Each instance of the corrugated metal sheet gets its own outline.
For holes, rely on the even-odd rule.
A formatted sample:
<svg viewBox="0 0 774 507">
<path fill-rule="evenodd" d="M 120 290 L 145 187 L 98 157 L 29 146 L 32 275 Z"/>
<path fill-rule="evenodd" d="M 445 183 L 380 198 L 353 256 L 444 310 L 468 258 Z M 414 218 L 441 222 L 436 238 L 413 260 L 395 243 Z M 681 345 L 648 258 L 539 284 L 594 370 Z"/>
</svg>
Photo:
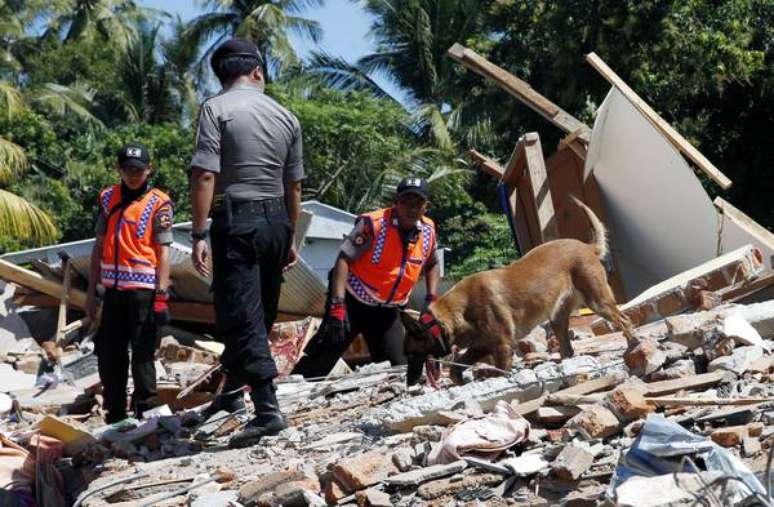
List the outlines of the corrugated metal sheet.
<svg viewBox="0 0 774 507">
<path fill-rule="evenodd" d="M 356 216 L 342 210 L 314 201 L 308 201 L 301 204 L 304 211 L 312 214 L 306 233 L 306 239 L 309 244 L 309 251 L 305 253 L 302 244 L 300 252 L 301 258 L 298 265 L 285 274 L 280 297 L 279 312 L 300 315 L 322 316 L 327 286 L 327 273 L 335 261 L 340 240 L 350 232 Z M 190 259 L 191 247 L 189 236 L 192 222 L 186 222 L 173 225 L 174 241 L 170 250 L 170 256 L 173 299 L 185 301 L 211 303 L 210 280 L 198 274 L 193 267 Z M 0 257 L 16 264 L 30 263 L 36 258 L 54 266 L 60 263 L 57 252 L 64 251 L 70 255 L 74 268 L 88 280 L 90 256 L 94 238 L 84 240 L 6 254 Z M 411 306 L 417 308 L 422 307 L 424 295 L 424 284 L 421 280 L 414 289 L 411 300 Z M 441 286 L 442 292 L 452 284 L 451 280 L 443 280 Z"/>
</svg>

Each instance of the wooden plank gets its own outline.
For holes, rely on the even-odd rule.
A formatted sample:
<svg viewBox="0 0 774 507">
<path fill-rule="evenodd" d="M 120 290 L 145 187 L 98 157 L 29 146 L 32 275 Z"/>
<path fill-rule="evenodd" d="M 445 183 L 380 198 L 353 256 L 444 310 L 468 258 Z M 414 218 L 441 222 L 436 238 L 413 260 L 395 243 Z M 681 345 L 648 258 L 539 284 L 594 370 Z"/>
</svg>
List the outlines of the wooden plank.
<svg viewBox="0 0 774 507">
<path fill-rule="evenodd" d="M 697 389 L 711 386 L 719 382 L 727 372 L 720 370 L 712 372 L 677 379 L 654 382 L 645 384 L 646 390 L 644 394 L 647 396 L 656 396 L 670 394 L 682 390 Z"/>
<path fill-rule="evenodd" d="M 58 310 L 58 317 L 56 330 L 54 338 L 55 344 L 59 344 L 65 337 L 65 329 L 67 325 L 68 292 L 71 287 L 71 273 L 72 271 L 69 258 L 63 260 L 63 268 L 64 276 L 62 289 L 60 297 L 60 302 Z"/>
<path fill-rule="evenodd" d="M 716 197 L 713 203 L 718 210 L 726 217 L 770 250 L 774 250 L 774 234 L 773 234 L 750 217 L 721 197 Z"/>
<path fill-rule="evenodd" d="M 481 168 L 486 173 L 499 180 L 504 176 L 505 169 L 492 159 L 482 154 L 474 149 L 470 149 L 468 153 L 469 158 Z"/>
<path fill-rule="evenodd" d="M 624 378 L 613 376 L 606 376 L 587 381 L 556 392 L 555 395 L 584 395 L 603 390 L 611 389 L 622 382 Z M 520 415 L 527 415 L 538 410 L 545 402 L 550 393 L 547 393 L 539 398 L 515 405 L 514 408 Z"/>
<path fill-rule="evenodd" d="M 540 237 L 541 243 L 559 238 L 556 222 L 552 195 L 550 190 L 540 139 L 537 133 L 529 133 L 524 136 L 524 147 L 526 162 L 526 168 L 530 175 L 531 189 L 535 202 L 540 231 Z"/>
<path fill-rule="evenodd" d="M 658 398 L 645 397 L 646 402 L 653 405 L 663 406 L 737 406 L 758 405 L 767 402 L 774 401 L 774 397 L 758 398 L 701 398 L 679 397 L 656 397 Z M 549 401 L 552 399 L 549 396 Z"/>
<path fill-rule="evenodd" d="M 606 80 L 620 91 L 632 104 L 638 110 L 680 151 L 692 161 L 710 178 L 725 190 L 731 187 L 732 181 L 717 168 L 697 149 L 692 145 L 630 88 L 599 56 L 592 52 L 587 55 L 586 59 Z"/>
<path fill-rule="evenodd" d="M 585 215 L 567 196 L 571 194 L 584 201 L 582 179 L 582 172 L 578 173 L 575 162 L 577 158 L 571 150 L 565 148 L 559 150 L 547 158 L 545 163 L 548 175 L 548 181 L 553 199 L 554 212 L 559 236 L 563 238 L 570 238 L 586 242 L 591 238 L 591 227 Z"/>
<path fill-rule="evenodd" d="M 506 183 L 507 185 L 517 187 L 520 181 L 526 168 L 525 142 L 523 136 L 517 142 L 507 163 L 502 176 L 502 182 Z"/>
<path fill-rule="evenodd" d="M 529 198 L 523 179 L 526 172 L 526 160 L 524 143 L 521 138 L 514 148 L 502 176 L 501 181 L 506 187 L 508 197 L 517 231 L 518 245 L 522 256 L 541 242 L 536 236 L 538 230 L 537 225 L 537 219 L 530 211 L 534 208 L 524 201 Z M 519 190 L 520 186 L 523 190 Z"/>
<path fill-rule="evenodd" d="M 449 56 L 469 69 L 493 81 L 510 94 L 552 123 L 568 133 L 580 130 L 579 137 L 588 142 L 591 130 L 588 126 L 568 113 L 536 91 L 526 82 L 494 64 L 475 52 L 459 44 L 455 43 L 447 52 Z"/>
<path fill-rule="evenodd" d="M 698 422 L 703 422 L 729 418 L 747 412 L 754 412 L 764 404 L 760 404 L 758 405 L 736 406 L 711 412 L 711 413 L 694 418 Z"/>
<path fill-rule="evenodd" d="M 57 305 L 63 290 L 62 284 L 45 279 L 39 274 L 4 260 L 0 259 L 0 278 L 37 291 L 52 297 L 57 298 Z M 68 305 L 82 310 L 85 306 L 86 296 L 85 292 L 72 288 L 68 292 Z"/>
<path fill-rule="evenodd" d="M 715 292 L 720 297 L 723 302 L 732 302 L 774 285 L 774 271 L 770 270 L 765 272 L 755 279 L 750 281 L 745 281 L 726 287 Z"/>
</svg>

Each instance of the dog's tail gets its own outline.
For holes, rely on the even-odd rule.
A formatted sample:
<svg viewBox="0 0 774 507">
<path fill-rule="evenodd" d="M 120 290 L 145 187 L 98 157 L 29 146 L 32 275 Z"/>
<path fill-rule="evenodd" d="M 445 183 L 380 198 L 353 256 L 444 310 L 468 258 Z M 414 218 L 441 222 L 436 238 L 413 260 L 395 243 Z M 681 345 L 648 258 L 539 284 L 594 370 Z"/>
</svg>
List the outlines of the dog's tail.
<svg viewBox="0 0 774 507">
<path fill-rule="evenodd" d="M 607 237 L 607 229 L 590 208 L 572 194 L 568 195 L 572 201 L 585 212 L 592 228 L 593 234 L 593 242 L 600 259 L 604 259 L 608 256 L 609 252 Z"/>
</svg>

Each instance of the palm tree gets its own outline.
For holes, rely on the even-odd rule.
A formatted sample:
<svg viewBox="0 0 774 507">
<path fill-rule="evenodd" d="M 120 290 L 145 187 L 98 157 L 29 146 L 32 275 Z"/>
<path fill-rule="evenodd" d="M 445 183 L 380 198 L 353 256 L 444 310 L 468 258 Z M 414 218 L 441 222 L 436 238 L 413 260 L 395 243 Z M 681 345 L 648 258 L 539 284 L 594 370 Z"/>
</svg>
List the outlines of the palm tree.
<svg viewBox="0 0 774 507">
<path fill-rule="evenodd" d="M 198 58 L 198 46 L 188 39 L 186 31 L 187 26 L 178 15 L 172 25 L 172 34 L 170 38 L 162 42 L 162 51 L 165 64 L 170 70 L 172 81 L 172 86 L 178 102 L 182 107 L 184 123 L 189 122 L 196 118 L 199 105 L 199 99 L 197 93 L 197 79 L 194 71 Z"/>
<path fill-rule="evenodd" d="M 201 4 L 212 11 L 201 15 L 191 21 L 187 33 L 189 39 L 198 42 L 197 47 L 214 37 L 214 41 L 203 54 L 202 61 L 206 59 L 222 41 L 231 36 L 243 37 L 255 42 L 264 58 L 264 75 L 268 78 L 279 75 L 286 67 L 298 64 L 298 58 L 288 36 L 291 32 L 316 42 L 320 40 L 322 33 L 317 22 L 300 16 L 307 7 L 322 6 L 324 0 L 201 0 Z"/>
<path fill-rule="evenodd" d="M 122 69 L 119 89 L 125 111 L 130 120 L 151 123 L 159 123 L 169 121 L 176 121 L 179 117 L 180 108 L 173 91 L 173 81 L 172 70 L 157 60 L 157 56 L 161 43 L 159 36 L 160 24 L 150 28 L 144 23 L 140 23 L 121 57 L 120 64 Z"/>
<path fill-rule="evenodd" d="M 0 236 L 32 241 L 36 244 L 43 244 L 54 241 L 58 235 L 57 229 L 49 216 L 37 207 L 18 196 L 4 189 L 26 171 L 29 165 L 23 149 L 14 143 L 0 136 Z M 0 81 L 0 112 L 4 115 L 6 120 L 13 120 L 25 107 L 24 101 L 19 90 L 6 81 Z"/>
<path fill-rule="evenodd" d="M 99 38 L 125 48 L 131 41 L 136 33 L 137 23 L 155 21 L 164 14 L 156 9 L 141 7 L 133 0 L 55 0 L 50 7 L 50 19 L 43 37 L 55 36 L 62 39 L 66 42 L 85 38 L 94 39 Z"/>
<path fill-rule="evenodd" d="M 340 59 L 321 54 L 314 55 L 308 64 L 311 73 L 320 75 L 327 85 L 340 89 L 355 89 L 368 91 L 377 96 L 385 94 L 372 79 L 377 76 L 386 78 L 409 92 L 410 106 L 414 114 L 414 126 L 419 135 L 432 141 L 437 148 L 454 149 L 453 132 L 472 139 L 486 134 L 487 118 L 478 118 L 475 111 L 466 111 L 463 91 L 455 77 L 454 63 L 446 56 L 446 51 L 454 42 L 466 40 L 482 32 L 487 2 L 476 0 L 364 0 L 365 9 L 375 18 L 370 32 L 377 44 L 376 52 L 361 58 L 354 66 Z"/>
</svg>

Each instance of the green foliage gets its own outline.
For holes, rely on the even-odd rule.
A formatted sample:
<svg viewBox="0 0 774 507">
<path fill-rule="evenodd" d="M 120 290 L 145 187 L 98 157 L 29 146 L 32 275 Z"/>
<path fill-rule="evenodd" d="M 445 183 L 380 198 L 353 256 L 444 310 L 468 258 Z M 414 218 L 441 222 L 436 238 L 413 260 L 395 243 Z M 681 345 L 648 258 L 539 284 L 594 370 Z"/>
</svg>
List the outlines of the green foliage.
<svg viewBox="0 0 774 507">
<path fill-rule="evenodd" d="M 770 0 L 565 0 L 368 0 L 360 4 L 373 17 L 372 32 L 377 49 L 353 65 L 334 55 L 319 54 L 300 63 L 286 35 L 295 30 L 316 41 L 320 34 L 316 22 L 302 17 L 305 8 L 322 3 L 317 0 L 245 1 L 203 0 L 206 12 L 188 24 L 173 19 L 171 33 L 153 28 L 163 17 L 128 0 L 32 0 L 0 4 L 0 173 L 3 189 L 49 212 L 65 241 L 92 236 L 98 190 L 119 180 L 114 168 L 116 148 L 132 139 L 149 145 L 156 168 L 155 183 L 176 197 L 176 221 L 189 220 L 188 167 L 194 140 L 190 126 L 207 85 L 208 43 L 235 34 L 255 38 L 268 63 L 268 75 L 276 81 L 267 92 L 298 115 L 304 132 L 305 169 L 304 195 L 357 213 L 390 204 L 396 181 L 410 173 L 432 179 L 433 205 L 430 215 L 439 225 L 441 245 L 449 247 L 447 269 L 454 277 L 512 261 L 516 255 L 507 223 L 498 208 L 492 179 L 468 168 L 460 156 L 471 147 L 505 162 L 520 134 L 537 129 L 547 155 L 563 133 L 507 94 L 448 58 L 445 51 L 456 41 L 472 48 L 521 78 L 569 112 L 589 124 L 610 86 L 582 58 L 594 50 L 634 89 L 735 181 L 734 187 L 723 196 L 765 225 L 774 226 L 771 120 L 774 115 L 774 3 Z M 405 89 L 411 103 L 403 107 L 378 88 L 374 76 L 386 76 Z M 36 241 L 23 239 L 0 234 L 0 250 L 33 246 Z M 21 202 L 10 197 L 7 218 L 20 211 Z M 705 183 L 712 194 L 718 192 L 711 182 Z"/>
<path fill-rule="evenodd" d="M 411 170 L 409 154 L 415 151 L 418 146 L 408 129 L 409 118 L 405 111 L 393 102 L 374 99 L 362 93 L 324 90 L 309 97 L 288 94 L 278 86 L 271 86 L 268 92 L 297 115 L 303 129 L 305 166 L 309 178 L 304 182 L 305 197 L 318 199 L 330 204 L 356 213 L 385 204 L 390 199 L 400 175 L 404 175 Z"/>
</svg>

